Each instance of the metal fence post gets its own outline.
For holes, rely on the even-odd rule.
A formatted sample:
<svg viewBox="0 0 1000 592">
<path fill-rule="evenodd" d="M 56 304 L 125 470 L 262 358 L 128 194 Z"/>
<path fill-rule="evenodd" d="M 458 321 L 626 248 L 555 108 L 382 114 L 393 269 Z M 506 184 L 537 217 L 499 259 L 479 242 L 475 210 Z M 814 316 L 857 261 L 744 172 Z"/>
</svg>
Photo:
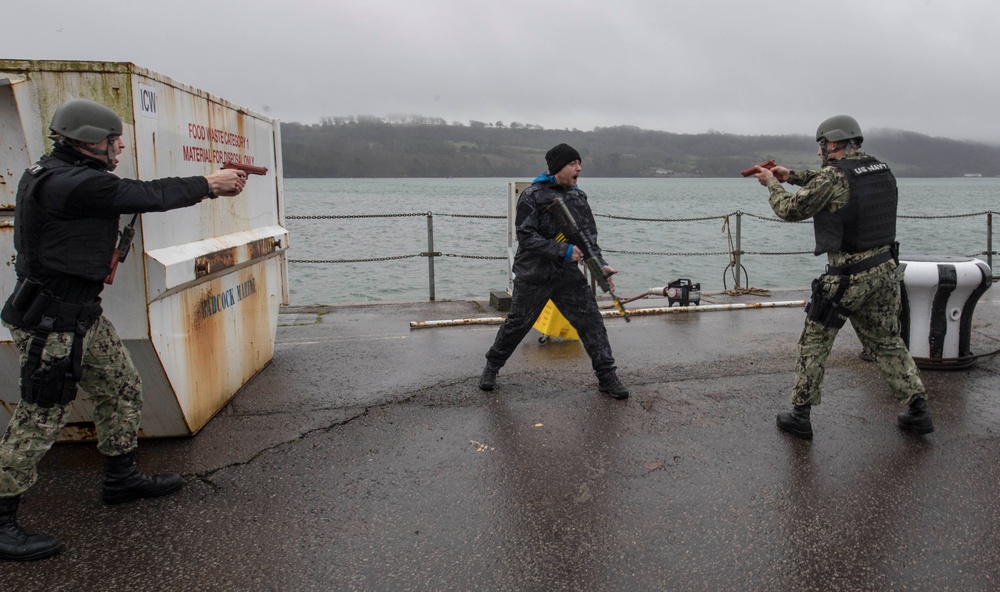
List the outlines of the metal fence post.
<svg viewBox="0 0 1000 592">
<path fill-rule="evenodd" d="M 987 263 L 991 271 L 992 275 L 996 276 L 997 275 L 993 267 L 992 260 L 993 249 L 992 232 L 992 211 L 987 213 Z"/>
<path fill-rule="evenodd" d="M 734 258 L 735 264 L 735 287 L 737 290 L 741 288 L 742 271 L 741 262 L 741 229 L 742 211 L 736 211 L 736 227 L 735 250 Z"/>
<path fill-rule="evenodd" d="M 434 263 L 435 252 L 434 252 L 433 229 L 433 213 L 429 211 L 427 214 L 428 250 L 426 254 L 428 258 L 429 274 L 429 300 L 433 302 L 435 299 L 435 286 Z"/>
</svg>

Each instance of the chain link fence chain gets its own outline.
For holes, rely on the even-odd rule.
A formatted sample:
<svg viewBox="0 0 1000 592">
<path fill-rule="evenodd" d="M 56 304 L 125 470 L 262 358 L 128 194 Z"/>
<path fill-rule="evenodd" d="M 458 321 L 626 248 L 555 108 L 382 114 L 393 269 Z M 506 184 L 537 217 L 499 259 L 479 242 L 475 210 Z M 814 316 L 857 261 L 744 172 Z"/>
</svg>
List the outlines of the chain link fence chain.
<svg viewBox="0 0 1000 592">
<path fill-rule="evenodd" d="M 502 219 L 506 219 L 507 215 L 489 215 L 467 214 L 435 214 L 432 212 L 425 212 L 421 213 L 406 213 L 384 214 L 354 214 L 332 215 L 286 215 L 285 219 L 347 219 L 370 218 L 409 217 L 426 216 L 433 216 L 463 218 Z"/>
<path fill-rule="evenodd" d="M 719 219 L 723 220 L 723 232 L 726 232 L 730 250 L 721 252 L 671 252 L 620 250 L 605 249 L 604 252 L 616 254 L 682 257 L 683 256 L 718 256 L 729 255 L 730 265 L 734 264 L 735 251 L 729 221 L 729 217 L 742 215 L 765 221 L 792 224 L 812 224 L 809 220 L 790 222 L 779 218 L 767 217 L 740 211 L 736 211 L 729 214 L 689 218 L 647 218 L 600 214 L 593 214 L 597 217 L 629 221 L 658 222 L 686 222 L 707 221 Z M 433 212 L 416 212 L 412 213 L 326 215 L 286 215 L 285 219 L 299 219 L 303 220 L 377 218 L 430 216 L 490 219 L 506 219 L 507 215 L 450 214 L 433 214 Z M 387 261 L 432 256 L 428 253 L 373 258 L 351 259 L 289 259 L 288 263 L 357 263 Z M 981 216 L 998 213 L 991 210 L 964 214 L 928 216 L 900 215 L 896 218 L 913 219 L 946 219 Z M 433 256 L 486 260 L 507 260 L 506 256 L 465 255 L 446 253 L 434 253 Z M 773 252 L 750 251 L 740 251 L 739 255 L 776 256 L 812 254 L 812 251 Z M 992 253 L 985 251 L 967 256 L 972 257 L 982 255 L 997 255 L 996 250 Z"/>
<path fill-rule="evenodd" d="M 375 258 L 357 259 L 331 259 L 327 260 L 313 259 L 289 259 L 288 263 L 321 263 L 325 264 L 336 263 L 352 263 L 375 262 L 405 259 L 419 257 L 427 257 L 432 255 L 426 253 Z M 470 259 L 493 260 L 506 260 L 507 256 L 494 256 L 466 255 L 434 252 L 432 256 L 448 257 Z"/>
</svg>

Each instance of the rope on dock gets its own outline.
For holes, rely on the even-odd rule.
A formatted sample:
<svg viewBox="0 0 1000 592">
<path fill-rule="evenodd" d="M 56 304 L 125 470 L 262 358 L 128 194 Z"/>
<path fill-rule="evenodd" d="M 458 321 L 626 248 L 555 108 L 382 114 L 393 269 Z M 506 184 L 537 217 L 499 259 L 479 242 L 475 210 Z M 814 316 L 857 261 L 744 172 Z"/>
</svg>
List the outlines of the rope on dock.
<svg viewBox="0 0 1000 592">
<path fill-rule="evenodd" d="M 723 291 L 722 293 L 733 296 L 753 295 L 754 296 L 770 297 L 771 294 L 769 290 L 751 287 L 733 287 L 735 288 Z"/>
</svg>

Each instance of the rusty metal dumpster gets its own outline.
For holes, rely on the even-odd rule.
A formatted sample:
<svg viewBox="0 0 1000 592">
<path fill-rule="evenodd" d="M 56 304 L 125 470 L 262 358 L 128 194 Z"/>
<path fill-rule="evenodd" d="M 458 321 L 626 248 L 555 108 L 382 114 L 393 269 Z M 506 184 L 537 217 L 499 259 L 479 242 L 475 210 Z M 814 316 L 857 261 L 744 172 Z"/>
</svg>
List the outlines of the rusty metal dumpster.
<svg viewBox="0 0 1000 592">
<path fill-rule="evenodd" d="M 289 241 L 284 218 L 279 123 L 275 120 L 131 63 L 10 60 L 0 59 L 0 259 L 0 297 L 7 298 L 14 284 L 13 213 L 17 183 L 24 169 L 51 148 L 47 127 L 54 111 L 65 99 L 85 98 L 106 104 L 122 116 L 126 148 L 114 174 L 142 180 L 208 174 L 230 160 L 268 168 L 266 176 L 252 176 L 240 197 L 206 200 L 192 208 L 140 215 L 132 252 L 118 270 L 115 280 L 103 293 L 105 313 L 124 340 L 144 381 L 144 408 L 140 437 L 184 436 L 196 433 L 272 360 L 279 308 L 288 302 L 286 252 Z M 6 423 L 18 400 L 18 358 L 8 330 L 0 328 L 0 422 Z M 71 420 L 61 440 L 86 440 L 94 438 L 89 398 L 83 392 L 73 404 Z"/>
</svg>

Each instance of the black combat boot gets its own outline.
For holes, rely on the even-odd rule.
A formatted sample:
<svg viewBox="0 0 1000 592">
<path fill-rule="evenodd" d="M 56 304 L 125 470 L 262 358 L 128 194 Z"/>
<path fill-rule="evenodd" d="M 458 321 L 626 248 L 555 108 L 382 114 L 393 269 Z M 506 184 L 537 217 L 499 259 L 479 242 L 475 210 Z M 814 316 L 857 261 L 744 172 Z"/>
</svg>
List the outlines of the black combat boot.
<svg viewBox="0 0 1000 592">
<path fill-rule="evenodd" d="M 492 391 L 496 386 L 497 375 L 499 368 L 490 364 L 487 364 L 482 373 L 479 383 L 479 388 L 485 391 Z"/>
<path fill-rule="evenodd" d="M 630 393 L 628 389 L 619 379 L 616 374 L 612 373 L 599 380 L 599 391 L 607 394 L 613 398 L 618 399 L 625 399 L 629 397 Z"/>
<path fill-rule="evenodd" d="M 56 538 L 46 535 L 29 532 L 19 527 L 16 521 L 16 514 L 21 496 L 10 497 L 0 498 L 0 559 L 6 560 L 25 561 L 41 559 L 56 554 L 61 548 L 61 544 Z"/>
<path fill-rule="evenodd" d="M 105 477 L 102 498 L 105 504 L 113 505 L 127 502 L 135 499 L 159 497 L 172 493 L 180 489 L 185 484 L 181 475 L 174 473 L 157 474 L 151 475 L 138 471 L 135 460 L 135 451 L 118 456 L 105 456 Z"/>
<path fill-rule="evenodd" d="M 784 411 L 777 414 L 777 426 L 782 430 L 796 437 L 803 439 L 812 439 L 813 435 L 810 419 L 811 405 L 795 405 L 792 411 Z"/>
<path fill-rule="evenodd" d="M 923 435 L 933 432 L 934 428 L 931 415 L 927 409 L 926 398 L 917 398 L 911 403 L 907 411 L 899 413 L 897 419 L 898 425 L 901 429 L 913 432 L 919 435 Z"/>
</svg>

